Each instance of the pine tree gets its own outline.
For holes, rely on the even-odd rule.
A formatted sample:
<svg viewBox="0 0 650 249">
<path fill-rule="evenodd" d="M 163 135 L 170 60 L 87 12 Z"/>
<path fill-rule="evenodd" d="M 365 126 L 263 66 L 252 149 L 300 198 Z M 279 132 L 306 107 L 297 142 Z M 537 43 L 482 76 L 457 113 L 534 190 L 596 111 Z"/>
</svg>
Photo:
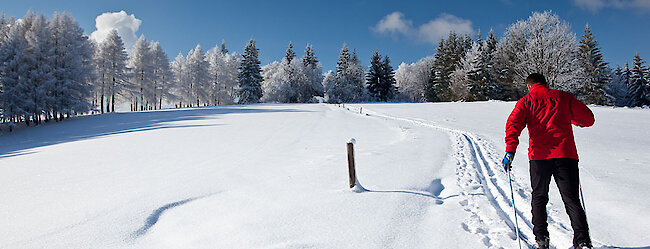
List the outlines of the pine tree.
<svg viewBox="0 0 650 249">
<path fill-rule="evenodd" d="M 381 91 L 382 91 L 381 87 L 383 82 L 381 82 L 385 76 L 384 77 L 383 67 L 381 59 L 381 55 L 379 54 L 378 50 L 375 50 L 372 57 L 371 57 L 369 69 L 366 77 L 367 83 L 367 88 L 371 96 L 377 100 L 382 101 L 382 95 Z"/>
<path fill-rule="evenodd" d="M 353 50 L 350 66 L 348 70 L 347 84 L 346 84 L 345 92 L 349 93 L 347 102 L 358 102 L 367 101 L 369 98 L 365 85 L 365 73 L 364 68 L 362 64 L 357 55 L 356 50 Z"/>
<path fill-rule="evenodd" d="M 229 51 L 228 50 L 227 48 L 226 50 L 225 41 L 226 40 L 222 40 L 221 47 L 220 51 L 222 55 L 228 54 Z"/>
<path fill-rule="evenodd" d="M 258 58 L 258 50 L 255 46 L 255 41 L 251 39 L 246 46 L 243 54 L 238 76 L 239 90 L 239 103 L 258 103 L 262 96 L 261 83 L 263 79 L 261 75 L 261 71 L 260 62 Z"/>
<path fill-rule="evenodd" d="M 303 80 L 300 88 L 297 92 L 298 97 L 297 98 L 298 102 L 307 102 L 311 101 L 314 96 L 323 96 L 323 87 L 322 82 L 323 78 L 322 73 L 322 68 L 316 56 L 313 47 L 307 43 L 305 50 L 305 55 L 302 59 L 302 61 L 304 80 Z"/>
<path fill-rule="evenodd" d="M 317 66 L 320 63 L 315 55 L 315 53 L 313 47 L 309 44 L 308 43 L 305 49 L 305 55 L 302 60 L 305 67 L 309 67 L 313 68 Z"/>
<path fill-rule="evenodd" d="M 291 63 L 291 62 L 296 56 L 295 52 L 293 51 L 293 47 L 292 42 L 290 42 L 286 51 L 286 53 L 284 59 L 288 62 L 286 63 Z"/>
<path fill-rule="evenodd" d="M 627 96 L 629 78 L 619 64 L 612 74 L 612 78 L 605 86 L 605 91 L 608 97 L 609 95 L 613 100 L 612 104 L 616 106 L 624 106 L 628 103 Z"/>
<path fill-rule="evenodd" d="M 389 55 L 385 55 L 382 63 L 382 67 L 384 74 L 385 79 L 384 77 L 382 88 L 385 92 L 385 101 L 388 101 L 395 98 L 397 93 L 396 81 L 394 76 L 395 72 L 393 68 L 390 64 L 390 60 L 388 56 Z"/>
<path fill-rule="evenodd" d="M 579 91 L 577 97 L 583 100 L 588 104 L 598 104 L 600 105 L 611 104 L 612 100 L 607 97 L 604 90 L 604 86 L 610 80 L 611 76 L 607 74 L 608 70 L 607 63 L 603 60 L 601 52 L 588 24 L 586 25 L 578 51 L 578 58 L 586 76 L 585 85 Z"/>
<path fill-rule="evenodd" d="M 498 41 L 497 40 L 493 30 L 491 29 L 488 36 L 481 47 L 480 65 L 480 69 L 482 73 L 482 78 L 481 80 L 483 85 L 486 89 L 486 99 L 502 99 L 503 97 L 504 87 L 497 82 L 497 68 L 495 58 L 495 54 L 497 50 Z"/>
<path fill-rule="evenodd" d="M 327 89 L 326 94 L 326 100 L 331 103 L 354 102 L 358 102 L 367 100 L 367 93 L 365 88 L 364 71 L 355 51 L 351 55 L 346 44 L 343 44 L 337 64 L 335 76 L 335 84 Z"/>
<path fill-rule="evenodd" d="M 450 86 L 451 81 L 450 76 L 456 69 L 468 49 L 471 48 L 471 39 L 467 36 L 460 37 L 454 32 L 450 32 L 447 39 L 442 39 L 436 51 L 434 64 L 431 72 L 432 76 L 427 88 L 427 101 L 432 101 L 436 102 L 441 101 L 451 101 L 454 97 L 451 91 Z"/>
<path fill-rule="evenodd" d="M 629 87 L 628 96 L 628 106 L 641 106 L 650 104 L 648 96 L 650 93 L 648 89 L 648 83 L 646 82 L 646 78 L 648 73 L 648 69 L 644 61 L 637 52 L 634 57 L 633 62 L 633 67 L 631 71 L 630 83 Z"/>
<path fill-rule="evenodd" d="M 483 83 L 483 73 L 481 63 L 481 54 L 480 45 L 477 43 L 473 43 L 472 47 L 461 60 L 459 64 L 450 77 L 450 87 L 457 100 L 469 101 L 486 100 L 488 88 Z"/>
<path fill-rule="evenodd" d="M 290 42 L 286 51 L 285 57 L 283 59 L 281 63 L 280 68 L 283 72 L 281 72 L 283 76 L 277 80 L 284 81 L 279 84 L 281 87 L 280 91 L 282 96 L 281 102 L 286 102 L 293 103 L 297 102 L 298 94 L 297 92 L 299 87 L 300 81 L 300 77 L 299 72 L 300 70 L 299 65 L 295 65 L 292 63 L 296 57 L 293 47 L 292 43 Z"/>
<path fill-rule="evenodd" d="M 393 69 L 390 64 L 390 60 L 387 55 L 382 62 L 381 56 L 377 50 L 375 50 L 370 62 L 369 70 L 366 77 L 367 83 L 367 88 L 370 94 L 375 100 L 382 101 L 387 101 L 394 98 L 395 94 L 395 82 Z"/>
</svg>

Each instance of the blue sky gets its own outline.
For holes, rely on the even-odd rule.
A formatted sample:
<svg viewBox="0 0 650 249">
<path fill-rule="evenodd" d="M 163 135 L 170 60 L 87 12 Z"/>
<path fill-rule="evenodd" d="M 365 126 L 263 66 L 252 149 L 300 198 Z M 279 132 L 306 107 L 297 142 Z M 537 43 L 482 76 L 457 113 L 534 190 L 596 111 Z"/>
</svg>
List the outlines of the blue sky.
<svg viewBox="0 0 650 249">
<path fill-rule="evenodd" d="M 360 58 L 367 65 L 373 51 L 377 49 L 383 54 L 389 54 L 395 68 L 402 61 L 409 63 L 434 53 L 439 35 L 450 29 L 476 34 L 479 29 L 484 35 L 492 28 L 500 38 L 508 25 L 526 18 L 534 11 L 552 10 L 570 24 L 577 35 L 582 35 L 585 24 L 589 23 L 602 49 L 606 61 L 615 65 L 630 61 L 637 50 L 645 60 L 650 59 L 650 0 L 579 0 L 557 1 L 517 1 L 513 0 L 473 1 L 460 0 L 450 1 L 337 1 L 253 1 L 249 0 L 217 1 L 123 1 L 119 0 L 103 1 L 33 1 L 23 0 L 0 3 L 0 10 L 9 16 L 22 17 L 28 9 L 51 16 L 54 11 L 65 11 L 71 13 L 88 35 L 95 31 L 95 18 L 103 13 L 123 11 L 141 21 L 135 35 L 144 34 L 147 39 L 160 42 L 172 60 L 180 52 L 185 54 L 197 44 L 209 49 L 224 40 L 231 51 L 242 51 L 245 44 L 250 38 L 255 39 L 260 50 L 260 58 L 263 64 L 282 59 L 289 41 L 293 42 L 295 50 L 301 55 L 306 43 L 312 44 L 325 70 L 333 69 L 342 44 L 347 43 L 349 47 L 357 50 Z"/>
</svg>

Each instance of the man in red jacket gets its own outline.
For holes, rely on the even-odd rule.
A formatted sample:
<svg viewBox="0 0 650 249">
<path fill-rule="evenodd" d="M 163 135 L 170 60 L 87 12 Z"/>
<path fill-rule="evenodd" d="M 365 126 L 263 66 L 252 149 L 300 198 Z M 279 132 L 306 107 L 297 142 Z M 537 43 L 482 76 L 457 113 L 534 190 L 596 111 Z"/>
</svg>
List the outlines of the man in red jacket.
<svg viewBox="0 0 650 249">
<path fill-rule="evenodd" d="M 533 232 L 536 238 L 538 248 L 549 248 L 549 238 L 546 207 L 548 200 L 549 184 L 553 176 L 562 198 L 574 232 L 573 244 L 575 249 L 592 248 L 586 216 L 579 199 L 579 182 L 578 157 L 571 124 L 581 127 L 588 127 L 594 124 L 594 116 L 588 107 L 568 93 L 563 91 L 550 89 L 543 75 L 536 73 L 528 75 L 526 82 L 529 93 L 518 101 L 506 124 L 506 155 L 503 161 L 504 170 L 509 171 L 519 142 L 518 138 L 524 128 L 528 126 L 529 136 L 529 147 L 528 154 L 530 162 L 530 176 L 532 188 L 532 214 Z"/>
</svg>

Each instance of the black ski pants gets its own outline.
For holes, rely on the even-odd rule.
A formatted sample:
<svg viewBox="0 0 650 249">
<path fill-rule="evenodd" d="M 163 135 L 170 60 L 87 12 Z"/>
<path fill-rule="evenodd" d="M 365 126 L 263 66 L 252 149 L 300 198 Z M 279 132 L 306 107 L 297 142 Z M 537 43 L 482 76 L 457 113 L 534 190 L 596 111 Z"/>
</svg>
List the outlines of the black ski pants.
<svg viewBox="0 0 650 249">
<path fill-rule="evenodd" d="M 555 180 L 565 206 L 566 211 L 570 219 L 574 233 L 573 244 L 575 245 L 586 242 L 590 243 L 589 231 L 585 213 L 581 205 L 579 194 L 579 177 L 578 160 L 566 158 L 557 158 L 559 159 L 533 160 L 530 161 L 530 176 L 532 188 L 532 214 L 533 232 L 536 238 L 549 237 L 548 228 L 546 206 L 549 199 L 548 195 L 551 176 Z"/>
</svg>

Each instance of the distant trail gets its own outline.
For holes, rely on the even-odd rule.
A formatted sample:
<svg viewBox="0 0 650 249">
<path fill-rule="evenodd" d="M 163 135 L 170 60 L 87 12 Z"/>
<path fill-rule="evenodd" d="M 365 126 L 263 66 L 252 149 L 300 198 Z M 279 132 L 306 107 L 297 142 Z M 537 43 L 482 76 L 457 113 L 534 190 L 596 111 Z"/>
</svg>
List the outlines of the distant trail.
<svg viewBox="0 0 650 249">
<path fill-rule="evenodd" d="M 511 202 L 507 176 L 501 172 L 498 156 L 490 143 L 480 137 L 469 132 L 440 126 L 419 119 L 398 117 L 363 108 L 364 114 L 361 114 L 359 108 L 351 105 L 346 105 L 347 110 L 361 115 L 405 122 L 421 126 L 448 132 L 451 137 L 457 165 L 458 184 L 465 190 L 463 195 L 467 198 L 459 202 L 470 214 L 470 218 L 462 224 L 465 230 L 483 237 L 483 243 L 488 247 L 513 247 L 510 245 L 493 244 L 500 239 L 510 237 L 516 245 L 515 226 L 512 204 Z M 520 237 L 525 246 L 532 248 L 534 244 L 530 211 L 530 196 L 525 188 L 513 180 L 513 188 L 515 192 L 516 212 L 519 221 Z M 549 217 L 549 231 L 555 244 L 571 244 L 571 232 L 566 225 L 554 220 Z M 482 208 L 480 196 L 467 194 L 480 187 L 497 215 Z M 508 229 L 498 229 L 498 222 L 507 224 Z"/>
</svg>

